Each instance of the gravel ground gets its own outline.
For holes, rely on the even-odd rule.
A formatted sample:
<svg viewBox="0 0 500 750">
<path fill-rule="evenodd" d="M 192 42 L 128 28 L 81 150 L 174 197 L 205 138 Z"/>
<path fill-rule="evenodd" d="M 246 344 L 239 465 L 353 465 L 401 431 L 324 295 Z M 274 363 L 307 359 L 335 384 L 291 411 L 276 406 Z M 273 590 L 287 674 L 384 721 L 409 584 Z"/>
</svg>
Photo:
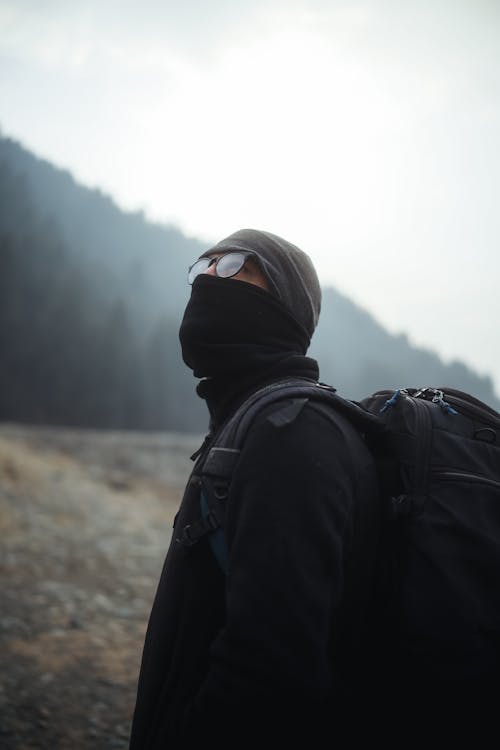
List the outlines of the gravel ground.
<svg viewBox="0 0 500 750">
<path fill-rule="evenodd" d="M 0 749 L 5 750 L 72 750 L 127 749 L 141 653 L 147 619 L 170 536 L 172 523 L 191 464 L 188 456 L 199 446 L 201 437 L 169 434 L 113 433 L 0 425 L 0 528 L 3 543 L 0 552 L 0 646 L 2 657 L 0 684 Z"/>
</svg>

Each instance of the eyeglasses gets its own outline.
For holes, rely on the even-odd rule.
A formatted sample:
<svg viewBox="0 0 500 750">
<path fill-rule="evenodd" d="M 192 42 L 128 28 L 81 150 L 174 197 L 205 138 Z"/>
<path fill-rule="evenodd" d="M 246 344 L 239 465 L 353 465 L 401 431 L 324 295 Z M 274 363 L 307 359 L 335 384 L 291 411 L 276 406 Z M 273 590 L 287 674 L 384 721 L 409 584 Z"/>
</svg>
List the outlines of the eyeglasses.
<svg viewBox="0 0 500 750">
<path fill-rule="evenodd" d="M 199 259 L 188 268 L 188 283 L 191 285 L 199 274 L 206 272 L 214 264 L 216 276 L 223 278 L 229 278 L 235 276 L 243 267 L 248 257 L 254 254 L 250 252 L 240 251 L 233 251 L 224 254 L 218 257 L 204 257 Z"/>
</svg>

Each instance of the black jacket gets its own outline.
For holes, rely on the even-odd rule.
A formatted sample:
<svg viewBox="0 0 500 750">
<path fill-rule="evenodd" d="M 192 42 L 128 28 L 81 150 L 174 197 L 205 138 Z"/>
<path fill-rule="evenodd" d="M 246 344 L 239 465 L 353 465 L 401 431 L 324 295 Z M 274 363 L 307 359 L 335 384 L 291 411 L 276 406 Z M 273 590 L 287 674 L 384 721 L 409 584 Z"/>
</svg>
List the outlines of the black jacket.
<svg viewBox="0 0 500 750">
<path fill-rule="evenodd" d="M 175 525 L 148 626 L 131 737 L 131 750 L 220 745 L 238 747 L 279 742 L 279 747 L 303 734 L 308 738 L 319 737 L 331 721 L 340 727 L 363 696 L 365 631 L 372 593 L 378 538 L 378 509 L 374 463 L 359 434 L 339 415 L 336 427 L 309 403 L 292 423 L 279 427 L 269 418 L 276 407 L 271 407 L 255 422 L 240 456 L 227 502 L 226 533 L 230 559 L 229 575 L 225 578 L 205 538 L 188 550 L 175 541 L 183 528 L 201 517 L 197 484 L 188 483 Z"/>
</svg>

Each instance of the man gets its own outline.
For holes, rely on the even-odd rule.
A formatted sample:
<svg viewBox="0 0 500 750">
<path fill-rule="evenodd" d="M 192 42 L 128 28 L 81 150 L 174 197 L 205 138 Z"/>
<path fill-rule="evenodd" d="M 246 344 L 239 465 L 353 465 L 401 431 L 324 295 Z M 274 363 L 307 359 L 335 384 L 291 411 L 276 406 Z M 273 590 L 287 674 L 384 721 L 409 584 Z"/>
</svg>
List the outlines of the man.
<svg viewBox="0 0 500 750">
<path fill-rule="evenodd" d="M 364 631 L 370 602 L 377 541 L 377 501 L 374 463 L 359 434 L 339 415 L 337 426 L 308 402 L 295 418 L 283 425 L 273 417 L 277 407 L 267 407 L 253 425 L 238 460 L 226 505 L 225 530 L 229 570 L 225 576 L 205 538 L 188 549 L 177 542 L 182 529 L 200 519 L 199 485 L 189 482 L 180 508 L 150 618 L 145 643 L 130 745 L 131 750 L 200 746 L 284 746 L 300 738 L 317 740 L 332 721 L 337 734 L 364 695 Z M 213 436 L 247 398 L 264 385 L 292 377 L 318 382 L 318 363 L 306 355 L 320 313 L 321 293 L 317 275 L 309 257 L 297 247 L 270 232 L 239 230 L 207 251 L 190 268 L 191 295 L 179 330 L 183 359 L 200 381 L 196 391 L 206 401 L 210 416 L 209 436 L 197 461 L 202 461 Z"/>
</svg>

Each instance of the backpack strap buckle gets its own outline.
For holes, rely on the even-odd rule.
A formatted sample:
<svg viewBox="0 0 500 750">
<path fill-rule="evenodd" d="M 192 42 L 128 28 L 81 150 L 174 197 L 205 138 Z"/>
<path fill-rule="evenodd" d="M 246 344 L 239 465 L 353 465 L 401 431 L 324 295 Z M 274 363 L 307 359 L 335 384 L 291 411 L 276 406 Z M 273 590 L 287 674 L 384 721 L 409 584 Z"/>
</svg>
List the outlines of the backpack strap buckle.
<svg viewBox="0 0 500 750">
<path fill-rule="evenodd" d="M 189 548 L 193 546 L 202 538 L 207 534 L 212 532 L 220 527 L 220 521 L 215 512 L 209 511 L 204 517 L 193 523 L 185 525 L 179 537 L 177 537 L 175 541 L 185 548 Z"/>
</svg>

